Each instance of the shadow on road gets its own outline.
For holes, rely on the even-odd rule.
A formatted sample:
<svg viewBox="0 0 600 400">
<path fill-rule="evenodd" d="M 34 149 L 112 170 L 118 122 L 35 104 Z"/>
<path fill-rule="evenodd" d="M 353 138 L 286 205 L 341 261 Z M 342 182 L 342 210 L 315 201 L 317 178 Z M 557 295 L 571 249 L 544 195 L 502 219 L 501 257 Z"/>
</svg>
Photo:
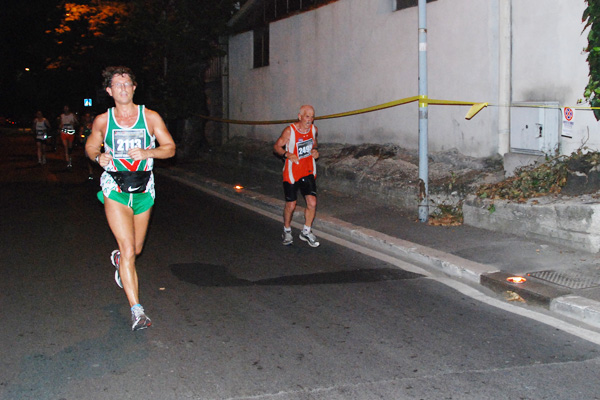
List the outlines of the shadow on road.
<svg viewBox="0 0 600 400">
<path fill-rule="evenodd" d="M 274 278 L 251 281 L 239 278 L 230 273 L 226 267 L 219 265 L 196 263 L 176 264 L 171 266 L 171 270 L 176 277 L 183 281 L 203 287 L 224 287 L 281 285 L 286 286 L 320 285 L 329 284 L 363 283 L 415 279 L 421 277 L 421 275 L 397 269 L 386 268 L 368 269 L 361 269 L 285 276 Z"/>
</svg>

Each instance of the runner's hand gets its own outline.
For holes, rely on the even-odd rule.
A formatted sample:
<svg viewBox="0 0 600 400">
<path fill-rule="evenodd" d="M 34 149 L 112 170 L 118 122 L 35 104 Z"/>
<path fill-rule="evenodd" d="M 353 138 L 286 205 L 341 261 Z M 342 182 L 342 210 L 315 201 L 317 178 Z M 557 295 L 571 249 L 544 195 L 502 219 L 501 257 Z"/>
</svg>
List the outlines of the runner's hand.
<svg viewBox="0 0 600 400">
<path fill-rule="evenodd" d="M 149 158 L 148 151 L 140 148 L 134 148 L 128 151 L 128 156 L 132 159 L 137 161 L 138 160 L 143 160 Z"/>
<path fill-rule="evenodd" d="M 101 153 L 98 158 L 98 163 L 102 168 L 106 167 L 113 158 L 110 154 L 105 153 Z"/>
<path fill-rule="evenodd" d="M 297 155 L 288 152 L 287 160 L 289 160 L 296 164 L 299 164 L 299 159 Z"/>
</svg>

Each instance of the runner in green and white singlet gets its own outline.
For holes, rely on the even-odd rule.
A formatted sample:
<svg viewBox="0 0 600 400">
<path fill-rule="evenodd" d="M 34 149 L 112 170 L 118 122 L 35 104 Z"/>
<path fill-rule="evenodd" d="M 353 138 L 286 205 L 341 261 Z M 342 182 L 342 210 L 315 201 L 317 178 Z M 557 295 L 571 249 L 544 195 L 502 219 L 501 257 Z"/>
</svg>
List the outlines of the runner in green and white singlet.
<svg viewBox="0 0 600 400">
<path fill-rule="evenodd" d="M 128 154 L 131 149 L 137 148 L 150 150 L 155 148 L 155 136 L 151 135 L 148 130 L 145 113 L 145 107 L 142 105 L 138 105 L 138 116 L 136 121 L 131 127 L 125 127 L 118 124 L 114 117 L 114 108 L 108 109 L 108 117 L 104 140 L 105 153 L 112 155 L 112 158 L 102 174 L 100 182 L 104 197 L 110 197 L 110 191 L 123 192 L 119 186 L 108 172 L 152 171 L 155 159 L 151 158 L 140 160 L 132 160 Z M 152 173 L 144 191 L 149 194 L 155 199 L 154 181 L 154 177 Z"/>
<path fill-rule="evenodd" d="M 154 202 L 154 179 L 152 173 L 154 159 L 165 159 L 175 156 L 176 145 L 161 116 L 156 112 L 134 103 L 133 99 L 136 87 L 135 77 L 129 67 L 107 67 L 103 72 L 105 91 L 114 99 L 115 107 L 97 116 L 92 125 L 92 131 L 86 142 L 85 150 L 88 158 L 98 163 L 104 170 L 101 179 L 102 190 L 99 194 L 99 199 L 103 202 L 108 223 L 119 247 L 111 253 L 110 259 L 114 267 L 115 281 L 124 291 L 130 306 L 132 324 L 131 329 L 135 331 L 149 327 L 153 323 L 140 303 L 136 258 L 142 252 Z"/>
</svg>

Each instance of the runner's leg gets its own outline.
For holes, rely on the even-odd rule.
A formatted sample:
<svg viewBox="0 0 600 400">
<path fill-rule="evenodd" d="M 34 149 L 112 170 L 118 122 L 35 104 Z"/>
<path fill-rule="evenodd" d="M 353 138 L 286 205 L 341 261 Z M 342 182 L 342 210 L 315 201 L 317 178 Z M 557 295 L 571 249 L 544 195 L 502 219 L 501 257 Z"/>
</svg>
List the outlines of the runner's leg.
<svg viewBox="0 0 600 400">
<path fill-rule="evenodd" d="M 310 195 L 306 195 L 305 197 L 306 203 L 306 207 L 304 215 L 305 215 L 305 225 L 312 228 L 312 224 L 315 218 L 316 214 L 317 199 L 316 196 Z"/>
<path fill-rule="evenodd" d="M 291 225 L 291 223 L 294 211 L 296 207 L 296 201 L 288 201 L 285 203 L 284 210 L 284 227 L 288 229 Z"/>
<path fill-rule="evenodd" d="M 124 290 L 131 306 L 139 303 L 139 299 L 138 278 L 135 266 L 136 250 L 136 239 L 134 218 L 133 211 L 130 207 L 105 197 L 105 212 L 109 226 L 117 242 L 120 253 L 120 262 L 119 271 Z M 147 218 L 149 219 L 150 213 L 143 213 Z M 145 231 L 142 223 L 140 229 Z"/>
</svg>

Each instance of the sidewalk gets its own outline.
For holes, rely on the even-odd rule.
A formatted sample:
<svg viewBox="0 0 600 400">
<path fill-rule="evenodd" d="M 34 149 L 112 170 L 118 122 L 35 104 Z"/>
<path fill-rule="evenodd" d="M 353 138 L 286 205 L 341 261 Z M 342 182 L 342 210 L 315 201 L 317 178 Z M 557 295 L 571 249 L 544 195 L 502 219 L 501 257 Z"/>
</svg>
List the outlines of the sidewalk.
<svg viewBox="0 0 600 400">
<path fill-rule="evenodd" d="M 409 215 L 389 204 L 383 204 L 373 200 L 359 199 L 318 186 L 318 209 L 314 229 L 318 238 L 320 232 L 333 235 L 404 260 L 415 262 L 440 271 L 449 276 L 485 286 L 509 301 L 521 301 L 532 306 L 545 308 L 553 312 L 585 323 L 600 329 L 600 255 L 516 236 L 463 225 L 452 227 L 431 226 L 418 221 L 416 205 L 414 214 Z M 159 178 L 168 177 L 253 206 L 278 215 L 282 214 L 283 205 L 280 172 L 252 171 L 242 165 L 219 165 L 207 160 L 156 169 Z M 505 281 L 508 276 L 524 276 L 528 281 L 519 285 Z M 294 222 L 303 222 L 302 213 L 297 210 Z M 279 233 L 275 233 L 272 240 L 280 240 Z M 241 185 L 244 189 L 236 190 L 233 185 Z M 294 246 L 304 245 L 296 240 Z"/>
</svg>

